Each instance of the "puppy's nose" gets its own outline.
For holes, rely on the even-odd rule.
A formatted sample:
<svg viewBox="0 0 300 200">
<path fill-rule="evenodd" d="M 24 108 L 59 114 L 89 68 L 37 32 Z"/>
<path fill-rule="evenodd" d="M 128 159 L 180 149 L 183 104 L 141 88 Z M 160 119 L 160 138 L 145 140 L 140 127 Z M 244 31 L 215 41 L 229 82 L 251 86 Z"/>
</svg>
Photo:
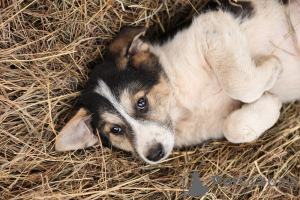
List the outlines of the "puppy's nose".
<svg viewBox="0 0 300 200">
<path fill-rule="evenodd" d="M 148 153 L 148 156 L 146 157 L 148 160 L 156 162 L 157 161 L 164 157 L 164 149 L 162 145 L 163 144 L 158 143 L 160 144 L 155 145 L 154 148 L 151 148 Z"/>
</svg>

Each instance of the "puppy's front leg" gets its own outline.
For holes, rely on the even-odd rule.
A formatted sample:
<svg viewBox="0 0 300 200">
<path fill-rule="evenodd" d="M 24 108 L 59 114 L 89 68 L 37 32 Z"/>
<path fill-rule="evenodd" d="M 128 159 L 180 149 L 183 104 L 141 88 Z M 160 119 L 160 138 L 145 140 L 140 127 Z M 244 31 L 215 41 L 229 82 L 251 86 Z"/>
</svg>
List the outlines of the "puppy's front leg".
<svg viewBox="0 0 300 200">
<path fill-rule="evenodd" d="M 253 141 L 260 137 L 263 132 L 270 128 L 275 124 L 278 119 L 280 115 L 280 109 L 282 105 L 281 101 L 278 96 L 270 93 L 266 92 L 259 99 L 254 102 L 248 104 L 244 104 L 240 109 L 236 110 L 229 115 L 225 120 L 223 128 L 223 132 L 227 140 L 233 143 L 244 143 Z"/>
<path fill-rule="evenodd" d="M 251 57 L 247 43 L 247 39 L 240 29 L 239 24 L 240 22 L 229 14 L 222 11 L 218 11 L 216 12 L 209 12 L 199 17 L 199 25 L 201 25 L 201 29 L 202 37 L 206 38 L 203 42 L 202 47 L 206 61 L 212 68 L 217 76 L 222 87 L 232 98 L 248 103 L 255 101 L 266 91 L 272 88 L 282 70 L 281 64 L 278 58 L 274 56 L 264 56 L 255 63 Z"/>
</svg>

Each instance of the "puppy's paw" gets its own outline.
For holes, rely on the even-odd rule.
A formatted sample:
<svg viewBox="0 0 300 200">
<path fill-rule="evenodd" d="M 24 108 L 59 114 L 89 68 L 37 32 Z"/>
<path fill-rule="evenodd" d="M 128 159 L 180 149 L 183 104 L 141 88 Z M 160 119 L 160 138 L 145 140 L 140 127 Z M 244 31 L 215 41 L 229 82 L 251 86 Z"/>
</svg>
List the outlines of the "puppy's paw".
<svg viewBox="0 0 300 200">
<path fill-rule="evenodd" d="M 271 109 L 278 114 L 281 114 L 279 113 L 282 106 L 282 102 L 280 98 L 279 99 L 278 95 L 268 92 L 265 92 L 263 96 L 258 100 L 260 100 L 259 104 L 261 105 L 259 106 L 265 106 L 263 105 L 268 104 L 268 109 L 272 110 Z"/>
<path fill-rule="evenodd" d="M 278 57 L 271 55 L 269 56 L 265 56 L 256 61 L 256 66 L 261 69 L 259 73 L 261 73 L 262 77 L 264 80 L 264 91 L 268 91 L 269 90 L 273 87 L 275 83 L 278 79 L 283 70 L 283 68 L 281 62 Z"/>
<path fill-rule="evenodd" d="M 279 117 L 280 113 L 280 109 L 282 105 L 281 101 L 278 96 L 267 92 L 263 94 L 263 96 L 256 101 L 249 104 L 245 104 L 239 109 L 230 114 L 225 121 L 223 129 L 224 134 L 228 141 L 235 143 L 244 143 L 251 142 L 255 140 L 261 136 L 266 130 L 270 128 L 275 124 Z"/>
</svg>

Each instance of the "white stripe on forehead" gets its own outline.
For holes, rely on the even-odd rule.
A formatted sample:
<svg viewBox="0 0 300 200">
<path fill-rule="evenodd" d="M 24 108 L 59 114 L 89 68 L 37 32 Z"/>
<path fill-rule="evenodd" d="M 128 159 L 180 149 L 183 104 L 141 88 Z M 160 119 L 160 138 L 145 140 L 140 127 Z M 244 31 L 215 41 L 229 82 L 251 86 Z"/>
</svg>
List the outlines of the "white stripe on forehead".
<svg viewBox="0 0 300 200">
<path fill-rule="evenodd" d="M 116 98 L 112 93 L 110 89 L 107 85 L 103 80 L 98 80 L 98 86 L 95 88 L 94 92 L 95 92 L 104 97 L 110 102 L 113 106 L 127 121 L 128 122 L 133 126 L 133 125 L 137 125 L 138 123 L 137 121 L 127 114 L 123 108 L 117 100 Z"/>
</svg>

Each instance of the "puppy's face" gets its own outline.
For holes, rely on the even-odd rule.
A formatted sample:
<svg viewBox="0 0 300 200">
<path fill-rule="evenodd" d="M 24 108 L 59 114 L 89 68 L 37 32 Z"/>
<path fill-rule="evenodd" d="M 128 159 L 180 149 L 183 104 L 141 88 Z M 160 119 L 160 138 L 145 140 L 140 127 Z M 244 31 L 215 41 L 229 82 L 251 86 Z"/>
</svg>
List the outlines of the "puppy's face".
<svg viewBox="0 0 300 200">
<path fill-rule="evenodd" d="M 103 63 L 96 65 L 91 73 L 89 82 L 81 96 L 82 107 L 78 112 L 63 129 L 59 135 L 56 142 L 56 150 L 63 151 L 88 147 L 98 142 L 98 138 L 92 133 L 98 130 L 102 142 L 137 155 L 145 161 L 152 164 L 160 161 L 164 159 L 171 153 L 174 143 L 174 136 L 169 111 L 170 91 L 165 77 L 157 57 L 148 51 L 148 45 L 137 38 L 146 30 L 140 27 L 133 28 L 124 27 L 110 46 Z"/>
</svg>

